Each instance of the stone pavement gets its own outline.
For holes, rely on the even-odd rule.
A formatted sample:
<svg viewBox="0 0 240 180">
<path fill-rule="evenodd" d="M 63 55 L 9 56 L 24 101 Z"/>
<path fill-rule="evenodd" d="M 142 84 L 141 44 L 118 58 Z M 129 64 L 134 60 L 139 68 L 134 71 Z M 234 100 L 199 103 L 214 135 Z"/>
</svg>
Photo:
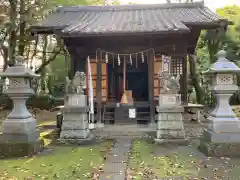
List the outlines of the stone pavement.
<svg viewBox="0 0 240 180">
<path fill-rule="evenodd" d="M 110 153 L 107 154 L 106 160 L 103 168 L 103 172 L 100 175 L 99 180 L 125 180 L 126 173 L 127 169 L 128 157 L 128 153 L 130 152 L 132 144 L 132 140 L 129 136 L 129 138 L 119 138 L 117 139 L 115 144 Z"/>
<path fill-rule="evenodd" d="M 104 127 L 102 128 L 98 128 L 92 131 L 96 136 L 97 138 L 102 139 L 108 138 L 113 139 L 126 138 L 130 138 L 132 139 L 137 138 L 141 138 L 145 136 L 149 133 L 152 132 L 155 134 L 156 134 L 156 128 L 150 128 L 146 125 L 104 125 Z"/>
</svg>

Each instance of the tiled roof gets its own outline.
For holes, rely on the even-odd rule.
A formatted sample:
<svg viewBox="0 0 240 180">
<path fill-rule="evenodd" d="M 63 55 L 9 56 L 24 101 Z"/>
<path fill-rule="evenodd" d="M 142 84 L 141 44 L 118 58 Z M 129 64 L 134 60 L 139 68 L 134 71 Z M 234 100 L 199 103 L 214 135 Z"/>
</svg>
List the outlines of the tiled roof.
<svg viewBox="0 0 240 180">
<path fill-rule="evenodd" d="M 137 33 L 148 33 L 169 32 L 169 31 L 176 32 L 188 32 L 189 30 L 188 25 L 196 24 L 199 25 L 208 25 L 219 23 L 223 18 L 214 13 L 206 7 L 204 7 L 203 3 L 180 3 L 176 4 L 133 5 L 96 6 L 85 6 L 63 7 L 58 8 L 56 12 L 50 15 L 43 21 L 33 26 L 33 29 L 58 30 L 65 34 L 78 35 L 94 34 Z"/>
</svg>

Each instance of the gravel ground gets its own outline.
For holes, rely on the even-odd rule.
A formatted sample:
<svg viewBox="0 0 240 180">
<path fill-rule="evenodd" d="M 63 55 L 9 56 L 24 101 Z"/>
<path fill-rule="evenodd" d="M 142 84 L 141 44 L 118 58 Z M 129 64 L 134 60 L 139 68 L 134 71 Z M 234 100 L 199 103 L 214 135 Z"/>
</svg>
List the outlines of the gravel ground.
<svg viewBox="0 0 240 180">
<path fill-rule="evenodd" d="M 207 126 L 206 124 L 193 123 L 189 122 L 187 123 L 184 124 L 184 125 L 186 136 L 186 137 L 191 138 L 193 139 L 198 138 L 201 136 L 204 130 Z"/>
</svg>

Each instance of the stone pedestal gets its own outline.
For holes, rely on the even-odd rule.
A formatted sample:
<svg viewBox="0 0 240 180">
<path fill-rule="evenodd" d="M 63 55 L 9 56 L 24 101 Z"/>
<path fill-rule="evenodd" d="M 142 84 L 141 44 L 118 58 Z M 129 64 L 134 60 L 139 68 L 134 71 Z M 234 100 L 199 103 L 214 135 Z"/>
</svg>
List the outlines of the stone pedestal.
<svg viewBox="0 0 240 180">
<path fill-rule="evenodd" d="M 23 65 L 23 57 L 16 57 L 16 65 L 8 68 L 5 72 L 1 73 L 0 72 L 0 76 L 9 78 L 9 85 L 6 89 L 5 93 L 13 100 L 13 109 L 12 111 L 2 125 L 3 131 L 2 135 L 0 137 L 0 156 L 8 157 L 15 156 L 26 156 L 31 155 L 38 152 L 44 148 L 43 140 L 39 139 L 39 134 L 36 128 L 37 127 L 36 120 L 28 110 L 26 107 L 26 101 L 30 96 L 34 94 L 34 92 L 31 88 L 30 83 L 30 79 L 39 77 L 36 75 Z"/>
<path fill-rule="evenodd" d="M 240 121 L 236 116 L 229 105 L 229 104 L 222 107 L 221 106 L 221 105 L 216 107 L 212 112 L 208 118 L 207 118 L 209 123 L 208 127 L 204 132 L 202 137 L 200 140 L 200 144 L 199 149 L 204 153 L 209 156 L 216 156 L 221 157 L 223 156 L 240 157 Z M 230 94 L 227 96 L 230 97 Z"/>
<path fill-rule="evenodd" d="M 234 78 L 235 74 L 240 72 L 240 69 L 236 65 L 225 58 L 227 52 L 221 51 L 218 54 L 218 59 L 210 68 L 207 73 L 211 79 L 212 90 L 217 100 L 216 108 L 211 112 L 208 118 L 209 123 L 208 127 L 204 132 L 202 137 L 200 140 L 200 144 L 199 149 L 207 155 L 210 156 L 217 156 L 240 157 L 240 120 L 236 116 L 229 104 L 229 99 L 233 93 L 239 89 L 236 85 L 236 79 Z"/>
<path fill-rule="evenodd" d="M 94 137 L 91 133 L 88 126 L 88 115 L 89 109 L 87 105 L 87 96 L 82 94 L 70 94 L 69 93 L 67 102 L 63 110 L 64 115 L 63 120 L 60 136 L 59 142 L 70 143 L 79 144 L 83 144 L 91 142 L 94 138 Z"/>
<path fill-rule="evenodd" d="M 180 106 L 180 98 L 179 100 L 180 95 L 178 94 L 161 94 L 159 98 L 159 105 L 157 111 L 158 111 L 158 115 L 157 120 L 158 120 L 157 125 L 157 135 L 155 141 L 157 143 L 173 143 L 186 144 L 187 142 L 185 138 L 185 133 L 183 123 L 183 116 L 184 108 Z"/>
</svg>

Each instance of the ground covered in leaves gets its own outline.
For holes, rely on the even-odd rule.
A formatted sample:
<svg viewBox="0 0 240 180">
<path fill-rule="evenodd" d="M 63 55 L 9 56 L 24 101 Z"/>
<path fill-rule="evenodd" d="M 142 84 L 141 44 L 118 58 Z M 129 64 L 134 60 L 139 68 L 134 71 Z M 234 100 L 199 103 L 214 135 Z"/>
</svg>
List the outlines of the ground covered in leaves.
<svg viewBox="0 0 240 180">
<path fill-rule="evenodd" d="M 52 124 L 56 124 L 56 112 L 43 111 L 41 110 L 33 112 L 30 110 L 35 116 L 40 130 L 40 135 L 44 140 L 45 146 L 47 146 L 45 150 L 37 155 L 33 157 L 27 157 L 15 159 L 0 159 L 0 180 L 29 180 L 46 179 L 53 180 L 51 179 L 68 180 L 81 180 L 98 179 L 98 175 L 104 161 L 105 154 L 107 153 L 112 146 L 113 142 L 112 140 L 107 140 L 93 145 L 85 146 L 76 146 L 56 145 L 54 142 L 56 137 L 55 136 L 54 129 L 41 129 L 41 127 L 47 125 Z M 0 111 L 0 133 L 1 131 L 1 123 L 6 117 L 9 111 Z"/>
<path fill-rule="evenodd" d="M 45 152 L 41 153 L 36 156 L 29 158 L 12 159 L 0 160 L 0 180 L 8 180 L 10 179 L 15 180 L 26 180 L 46 179 L 53 180 L 51 179 L 68 180 L 86 180 L 93 179 L 98 176 L 99 167 L 101 167 L 103 163 L 105 154 L 109 149 L 112 145 L 113 142 L 109 140 L 95 145 L 81 147 L 77 146 L 50 145 Z"/>
<path fill-rule="evenodd" d="M 129 160 L 128 179 L 132 179 L 143 180 L 151 179 L 153 180 L 170 178 L 175 179 L 184 179 L 195 180 L 193 179 L 211 180 L 215 179 L 217 180 L 240 179 L 240 159 L 231 159 L 227 157 L 213 158 L 207 157 L 196 149 L 198 142 L 194 140 L 189 146 L 160 145 L 156 145 L 148 141 L 144 140 L 134 140 L 131 155 Z"/>
</svg>

